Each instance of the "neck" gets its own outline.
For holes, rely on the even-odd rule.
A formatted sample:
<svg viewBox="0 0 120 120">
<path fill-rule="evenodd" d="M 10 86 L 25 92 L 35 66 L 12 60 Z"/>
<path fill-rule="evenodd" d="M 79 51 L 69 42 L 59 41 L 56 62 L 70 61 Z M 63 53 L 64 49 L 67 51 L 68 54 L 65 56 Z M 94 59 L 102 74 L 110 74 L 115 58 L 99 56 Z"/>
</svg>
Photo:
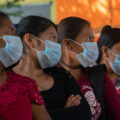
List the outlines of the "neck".
<svg viewBox="0 0 120 120">
<path fill-rule="evenodd" d="M 69 59 L 71 58 L 67 59 L 64 57 L 64 59 L 61 59 L 60 63 L 63 68 L 70 72 L 73 77 L 74 77 L 77 82 L 79 80 L 83 77 L 84 73 L 84 72 L 81 66 L 82 65 L 73 65 L 74 61 L 73 63 L 73 60 Z"/>
<path fill-rule="evenodd" d="M 14 71 L 19 72 L 24 72 L 30 74 L 35 74 L 37 70 L 38 72 L 39 70 L 39 75 L 41 70 L 42 73 L 44 71 L 41 69 L 38 61 L 34 59 L 29 56 L 27 56 L 23 55 L 23 56 L 18 64 L 15 68 L 13 68 Z"/>
<path fill-rule="evenodd" d="M 112 70 L 110 70 L 112 71 L 108 70 L 108 74 L 110 78 L 112 81 L 112 82 L 116 81 L 114 80 L 119 77 L 119 76 L 115 74 Z"/>
</svg>

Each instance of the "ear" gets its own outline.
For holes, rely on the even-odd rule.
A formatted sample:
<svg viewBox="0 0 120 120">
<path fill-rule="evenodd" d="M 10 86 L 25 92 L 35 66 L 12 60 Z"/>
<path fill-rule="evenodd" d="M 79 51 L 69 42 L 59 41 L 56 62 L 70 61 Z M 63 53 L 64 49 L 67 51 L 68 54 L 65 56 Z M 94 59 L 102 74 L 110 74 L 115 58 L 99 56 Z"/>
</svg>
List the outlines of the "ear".
<svg viewBox="0 0 120 120">
<path fill-rule="evenodd" d="M 103 57 L 107 57 L 108 59 L 109 55 L 108 47 L 104 46 L 103 45 L 101 49 L 103 56 Z"/>
<path fill-rule="evenodd" d="M 62 45 L 63 47 L 68 49 L 71 50 L 72 48 L 70 41 L 66 38 L 64 38 L 62 42 Z"/>
<path fill-rule="evenodd" d="M 33 37 L 32 36 L 30 33 L 26 33 L 24 36 L 24 41 L 27 45 L 28 46 L 31 48 L 32 46 L 33 48 L 32 41 Z"/>
</svg>

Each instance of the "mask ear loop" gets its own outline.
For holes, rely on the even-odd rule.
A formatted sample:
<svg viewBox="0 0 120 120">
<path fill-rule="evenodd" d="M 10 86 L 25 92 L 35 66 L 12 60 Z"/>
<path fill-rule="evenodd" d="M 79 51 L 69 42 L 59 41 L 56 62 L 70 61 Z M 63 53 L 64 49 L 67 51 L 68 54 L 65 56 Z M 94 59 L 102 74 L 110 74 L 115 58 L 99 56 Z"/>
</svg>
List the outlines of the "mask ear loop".
<svg viewBox="0 0 120 120">
<path fill-rule="evenodd" d="M 37 52 L 37 50 L 36 49 L 31 47 L 26 39 L 26 35 L 25 37 L 25 41 L 28 46 L 33 50 Z"/>
<path fill-rule="evenodd" d="M 70 50 L 75 56 L 76 54 L 76 53 Z M 71 39 L 67 39 L 69 40 L 75 42 Z M 65 47 L 65 48 L 69 50 L 68 47 Z"/>
<path fill-rule="evenodd" d="M 116 56 L 120 55 L 119 54 L 115 54 L 112 50 L 110 50 L 113 54 L 113 56 L 114 54 L 116 58 L 114 58 L 120 60 L 120 58 Z"/>
<path fill-rule="evenodd" d="M 7 48 L 8 43 L 5 41 L 3 37 L 0 36 L 0 38 L 4 40 L 5 43 L 4 49 L 6 46 Z"/>
<path fill-rule="evenodd" d="M 84 51 L 84 48 L 81 43 L 78 42 L 71 39 L 67 39 L 81 46 L 83 49 Z M 71 51 L 73 54 L 77 55 L 77 53 L 76 53 L 72 51 Z"/>
<path fill-rule="evenodd" d="M 33 35 L 32 34 L 33 37 L 45 44 L 45 46 L 46 46 L 46 42 L 43 40 Z M 33 48 L 33 49 L 37 51 L 37 50 Z M 46 48 L 46 47 L 45 47 L 45 48 Z"/>
<path fill-rule="evenodd" d="M 77 44 L 82 46 L 82 44 L 78 42 L 71 39 L 67 39 Z"/>
<path fill-rule="evenodd" d="M 108 48 L 115 57 L 117 57 L 117 56 L 112 50 Z M 112 62 L 107 58 L 105 58 L 109 61 L 107 62 Z"/>
<path fill-rule="evenodd" d="M 32 34 L 33 37 L 42 42 L 44 43 L 46 42 L 41 39 L 33 35 Z"/>
<path fill-rule="evenodd" d="M 113 53 L 111 54 L 115 55 L 115 58 L 117 56 L 110 48 L 109 50 Z"/>
</svg>

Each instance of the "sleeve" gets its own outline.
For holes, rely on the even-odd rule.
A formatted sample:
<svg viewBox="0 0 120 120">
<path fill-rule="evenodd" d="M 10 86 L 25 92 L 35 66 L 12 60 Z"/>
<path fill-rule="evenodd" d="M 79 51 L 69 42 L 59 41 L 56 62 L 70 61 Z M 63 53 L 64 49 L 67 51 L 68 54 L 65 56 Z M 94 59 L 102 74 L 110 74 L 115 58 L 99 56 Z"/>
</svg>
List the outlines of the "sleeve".
<svg viewBox="0 0 120 120">
<path fill-rule="evenodd" d="M 65 75 L 64 73 L 65 79 L 64 78 L 65 87 L 65 91 L 67 98 L 72 94 L 76 95 L 79 94 L 84 100 L 84 97 L 81 91 L 80 92 L 80 88 L 78 84 L 74 78 L 72 77 L 70 73 L 66 71 Z"/>
<path fill-rule="evenodd" d="M 66 101 L 68 97 L 72 94 L 78 94 L 82 97 L 81 102 L 79 106 L 76 106 L 68 108 L 47 108 L 48 112 L 51 116 L 53 120 L 90 120 L 91 118 L 91 113 L 90 108 L 86 100 L 82 94 L 79 87 L 77 83 L 74 79 L 74 78 L 70 76 L 70 78 L 68 78 L 67 73 L 62 69 L 58 68 L 58 69 L 56 68 L 55 70 L 59 72 L 55 72 L 54 70 L 53 75 L 54 73 L 57 77 L 59 76 L 62 78 L 59 80 L 63 80 L 64 84 L 64 88 L 66 97 Z"/>
<path fill-rule="evenodd" d="M 44 106 L 44 102 L 43 98 L 40 93 L 38 89 L 38 87 L 34 80 L 29 79 L 29 81 L 27 85 L 29 93 L 29 95 L 31 102 L 39 104 L 43 104 Z"/>
<path fill-rule="evenodd" d="M 105 101 L 107 109 L 107 113 L 109 120 L 120 120 L 120 100 L 116 90 L 112 82 L 106 73 L 105 74 L 105 82 L 104 91 Z"/>
<path fill-rule="evenodd" d="M 64 85 L 66 97 L 66 101 L 68 97 L 73 94 L 75 95 L 79 94 L 80 95 L 82 99 L 81 98 L 81 102 L 79 106 L 75 106 L 70 108 L 56 109 L 52 110 L 54 109 L 48 109 L 49 114 L 52 116 L 53 120 L 55 119 L 56 120 L 74 120 L 76 117 L 76 120 L 81 120 L 79 119 L 86 120 L 90 120 L 91 118 L 91 111 L 87 101 L 86 100 L 80 90 L 80 88 L 74 78 L 66 71 L 64 73 L 64 70 L 62 75 L 64 76 Z"/>
<path fill-rule="evenodd" d="M 65 108 L 61 109 L 63 108 L 59 109 L 47 109 L 49 114 L 50 114 L 53 120 L 91 120 L 91 113 L 88 107 L 87 106 L 86 107 L 82 101 L 81 104 L 79 106 L 75 106 L 70 108 Z"/>
</svg>

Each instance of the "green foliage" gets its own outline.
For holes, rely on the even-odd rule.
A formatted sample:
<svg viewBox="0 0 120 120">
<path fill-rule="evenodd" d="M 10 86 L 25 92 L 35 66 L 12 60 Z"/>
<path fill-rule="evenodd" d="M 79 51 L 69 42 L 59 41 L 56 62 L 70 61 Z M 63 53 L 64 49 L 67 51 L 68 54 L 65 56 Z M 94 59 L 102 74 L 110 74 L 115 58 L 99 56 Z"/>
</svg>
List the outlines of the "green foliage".
<svg viewBox="0 0 120 120">
<path fill-rule="evenodd" d="M 11 16 L 22 16 L 20 15 L 24 12 L 19 8 L 21 8 L 21 4 L 18 2 L 25 1 L 23 0 L 14 0 L 10 1 L 6 0 L 6 2 L 5 3 L 0 5 L 0 10 L 6 9 L 10 9 L 10 8 L 14 7 L 18 8 L 18 10 L 10 13 L 11 12 L 7 13 L 7 14 Z"/>
</svg>

